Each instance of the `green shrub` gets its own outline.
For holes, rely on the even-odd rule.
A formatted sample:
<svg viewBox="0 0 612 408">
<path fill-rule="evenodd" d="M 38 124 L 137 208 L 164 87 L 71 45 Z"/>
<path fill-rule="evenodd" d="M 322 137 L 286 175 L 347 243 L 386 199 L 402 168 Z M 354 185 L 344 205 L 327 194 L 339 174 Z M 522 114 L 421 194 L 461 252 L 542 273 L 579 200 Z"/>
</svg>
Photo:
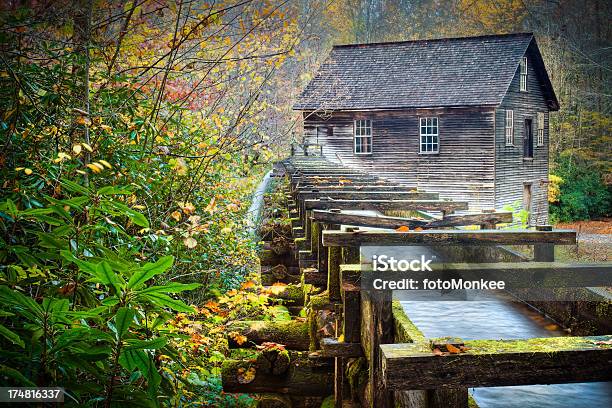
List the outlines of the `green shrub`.
<svg viewBox="0 0 612 408">
<path fill-rule="evenodd" d="M 611 216 L 612 212 L 612 189 L 603 182 L 604 171 L 599 167 L 593 164 L 585 157 L 578 155 L 562 154 L 557 159 L 553 174 L 563 180 L 558 183 L 560 192 L 558 196 L 558 201 L 550 204 L 550 213 L 553 220 L 557 222 L 568 222 L 578 220 L 588 220 L 594 218 Z"/>
</svg>

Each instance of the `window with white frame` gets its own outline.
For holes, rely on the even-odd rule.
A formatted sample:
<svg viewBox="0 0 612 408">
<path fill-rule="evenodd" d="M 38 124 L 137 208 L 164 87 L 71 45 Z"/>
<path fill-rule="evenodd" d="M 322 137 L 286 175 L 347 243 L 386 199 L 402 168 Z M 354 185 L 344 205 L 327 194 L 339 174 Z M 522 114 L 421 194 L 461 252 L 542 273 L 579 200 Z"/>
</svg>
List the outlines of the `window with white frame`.
<svg viewBox="0 0 612 408">
<path fill-rule="evenodd" d="M 509 146 L 514 145 L 514 131 L 513 110 L 506 110 L 505 113 L 505 137 L 506 145 Z"/>
<path fill-rule="evenodd" d="M 354 154 L 372 154 L 372 121 L 363 119 L 364 120 L 355 120 L 354 125 Z"/>
<path fill-rule="evenodd" d="M 523 57 L 520 64 L 520 91 L 525 92 L 527 91 L 527 57 Z"/>
<path fill-rule="evenodd" d="M 420 153 L 430 154 L 439 152 L 439 134 L 438 117 L 424 117 L 420 119 Z"/>
<path fill-rule="evenodd" d="M 537 115 L 537 146 L 543 146 L 544 144 L 544 132 L 545 120 L 545 116 L 543 112 L 538 112 Z"/>
</svg>

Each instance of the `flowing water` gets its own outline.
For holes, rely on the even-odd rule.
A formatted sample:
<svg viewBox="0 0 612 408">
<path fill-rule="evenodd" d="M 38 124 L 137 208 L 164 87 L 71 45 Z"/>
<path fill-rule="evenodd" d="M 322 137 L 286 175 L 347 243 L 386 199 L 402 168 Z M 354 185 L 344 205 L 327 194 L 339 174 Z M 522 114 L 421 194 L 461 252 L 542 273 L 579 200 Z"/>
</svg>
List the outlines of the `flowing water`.
<svg viewBox="0 0 612 408">
<path fill-rule="evenodd" d="M 441 337 L 446 336 L 459 337 L 465 340 L 482 339 L 522 339 L 536 337 L 560 336 L 565 335 L 554 323 L 522 304 L 513 302 L 504 298 L 489 298 L 483 301 L 401 301 L 404 309 L 409 317 L 427 337 Z M 608 382 L 589 383 L 496 387 L 469 389 L 473 396 L 481 408 L 585 408 L 612 407 L 612 383 Z"/>
</svg>

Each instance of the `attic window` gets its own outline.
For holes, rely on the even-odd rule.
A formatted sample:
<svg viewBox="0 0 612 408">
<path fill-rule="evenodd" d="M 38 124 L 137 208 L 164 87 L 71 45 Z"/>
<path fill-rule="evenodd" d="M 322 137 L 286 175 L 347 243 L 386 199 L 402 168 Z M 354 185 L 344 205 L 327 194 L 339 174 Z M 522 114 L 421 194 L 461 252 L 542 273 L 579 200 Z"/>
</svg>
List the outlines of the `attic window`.
<svg viewBox="0 0 612 408">
<path fill-rule="evenodd" d="M 543 112 L 538 112 L 537 115 L 537 146 L 543 146 L 544 144 L 544 133 L 545 117 Z"/>
<path fill-rule="evenodd" d="M 506 110 L 505 113 L 505 136 L 506 146 L 510 146 L 514 145 L 514 137 L 513 114 L 513 110 Z"/>
<path fill-rule="evenodd" d="M 354 125 L 354 154 L 372 154 L 372 120 L 355 120 Z"/>
<path fill-rule="evenodd" d="M 523 57 L 521 61 L 520 68 L 520 91 L 523 92 L 527 92 L 527 57 Z"/>
<path fill-rule="evenodd" d="M 420 119 L 420 153 L 425 154 L 434 154 L 439 152 L 439 144 L 438 121 L 437 117 L 425 117 Z"/>
</svg>

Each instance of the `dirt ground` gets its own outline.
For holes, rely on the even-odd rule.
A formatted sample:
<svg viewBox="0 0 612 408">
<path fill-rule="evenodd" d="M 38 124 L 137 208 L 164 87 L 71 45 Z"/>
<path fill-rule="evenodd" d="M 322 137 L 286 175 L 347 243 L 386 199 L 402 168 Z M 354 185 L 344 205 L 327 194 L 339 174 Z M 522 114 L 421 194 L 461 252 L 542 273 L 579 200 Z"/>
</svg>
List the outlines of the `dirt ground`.
<svg viewBox="0 0 612 408">
<path fill-rule="evenodd" d="M 558 229 L 571 229 L 576 230 L 580 234 L 595 234 L 599 235 L 601 234 L 608 235 L 612 234 L 612 218 L 608 218 L 601 220 L 579 221 L 571 223 L 560 223 L 555 226 Z"/>
<path fill-rule="evenodd" d="M 577 231 L 578 244 L 574 246 L 557 246 L 555 250 L 557 261 L 580 262 L 608 262 L 612 260 L 612 219 L 607 219 L 592 221 L 581 221 L 570 223 L 561 223 L 554 226 L 558 229 L 572 229 Z"/>
</svg>

